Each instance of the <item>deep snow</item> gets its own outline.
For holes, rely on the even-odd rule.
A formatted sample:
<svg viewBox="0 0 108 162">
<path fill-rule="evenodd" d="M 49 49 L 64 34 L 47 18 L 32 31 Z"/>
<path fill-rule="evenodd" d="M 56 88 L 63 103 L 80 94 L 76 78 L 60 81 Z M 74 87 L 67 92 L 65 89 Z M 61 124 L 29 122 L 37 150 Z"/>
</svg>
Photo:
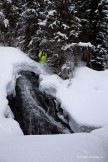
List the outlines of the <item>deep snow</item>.
<svg viewBox="0 0 108 162">
<path fill-rule="evenodd" d="M 19 50 L 14 48 L 9 47 L 11 48 L 0 47 L 0 90 L 1 88 L 0 97 L 1 101 L 0 106 L 0 116 L 3 117 L 7 117 L 11 118 L 13 113 L 9 110 L 8 101 L 6 98 L 10 93 L 15 93 L 15 90 L 14 92 L 16 78 L 18 77 L 17 72 L 21 70 L 28 70 L 33 71 L 36 73 L 40 73 L 40 90 L 44 91 L 47 93 L 54 95 L 60 101 L 65 113 L 65 110 L 69 112 L 72 120 L 70 123 L 70 125 L 73 121 L 74 123 L 72 127 L 75 132 L 79 132 L 81 126 L 85 125 L 89 127 L 100 127 L 104 126 L 108 124 L 108 116 L 107 118 L 108 110 L 108 76 L 108 70 L 100 72 L 96 71 L 93 70 L 86 67 L 81 67 L 77 68 L 75 72 L 74 77 L 71 82 L 73 83 L 69 86 L 68 87 L 69 80 L 63 81 L 59 76 L 55 75 L 48 75 L 45 71 L 41 64 L 35 62 L 30 59 L 24 53 Z"/>
<path fill-rule="evenodd" d="M 0 139 L 0 162 L 107 162 L 108 160 L 108 136 L 106 136 L 106 133 L 108 133 L 108 127 L 102 129 L 96 130 L 91 133 L 77 133 L 72 135 L 68 135 L 40 136 L 32 136 L 12 137 L 8 137 L 4 139 Z"/>
<path fill-rule="evenodd" d="M 43 161 L 52 162 L 78 162 L 76 161 L 89 162 L 89 161 L 96 162 L 98 161 L 103 162 L 108 162 L 108 125 L 108 121 L 107 117 L 108 111 L 108 103 L 107 99 L 108 93 L 108 71 L 100 72 L 94 71 L 86 67 L 81 67 L 77 69 L 72 80 L 72 84 L 68 87 L 68 80 L 64 81 L 56 75 L 50 75 L 45 72 L 42 67 L 43 65 L 34 62 L 27 57 L 24 53 L 17 49 L 9 47 L 0 47 L 0 137 L 0 162 L 45 162 Z M 76 123 L 73 127 L 74 130 L 79 131 L 80 125 L 85 125 L 92 126 L 103 127 L 103 128 L 95 130 L 90 133 L 77 133 L 69 135 L 42 136 L 22 136 L 22 132 L 17 122 L 13 119 L 13 115 L 8 105 L 8 101 L 6 98 L 8 94 L 13 93 L 15 94 L 15 90 L 14 92 L 16 78 L 18 77 L 17 72 L 21 70 L 29 70 L 41 74 L 40 79 L 40 89 L 57 97 L 61 101 L 63 109 L 69 112 L 72 118 Z"/>
<path fill-rule="evenodd" d="M 108 124 L 108 70 L 100 72 L 96 71 L 93 70 L 86 67 L 78 67 L 75 72 L 74 77 L 71 81 L 71 85 L 69 86 L 68 87 L 69 81 L 64 81 L 57 76 L 56 75 L 48 76 L 50 75 L 42 76 L 41 74 L 41 78 L 40 89 L 47 92 L 47 93 L 51 93 L 62 103 L 62 107 L 68 111 L 71 115 L 72 119 L 76 122 L 74 126 L 73 127 L 74 131 L 79 132 L 80 130 L 79 128 L 84 125 L 94 127 L 100 127 L 104 126 Z M 55 89 L 55 93 L 51 92 L 51 89 Z"/>
<path fill-rule="evenodd" d="M 38 73 L 43 73 L 42 70 L 42 69 L 38 63 L 36 63 L 29 59 L 29 57 L 19 50 L 11 47 L 0 47 L 0 136 L 5 134 L 9 135 L 10 134 L 23 134 L 18 124 L 15 120 L 11 119 L 13 118 L 13 115 L 8 105 L 7 95 L 12 94 L 10 93 L 15 93 L 14 88 L 15 90 L 15 86 L 16 78 L 19 77 L 17 74 L 18 71 L 23 70 L 27 70 L 34 71 Z"/>
</svg>

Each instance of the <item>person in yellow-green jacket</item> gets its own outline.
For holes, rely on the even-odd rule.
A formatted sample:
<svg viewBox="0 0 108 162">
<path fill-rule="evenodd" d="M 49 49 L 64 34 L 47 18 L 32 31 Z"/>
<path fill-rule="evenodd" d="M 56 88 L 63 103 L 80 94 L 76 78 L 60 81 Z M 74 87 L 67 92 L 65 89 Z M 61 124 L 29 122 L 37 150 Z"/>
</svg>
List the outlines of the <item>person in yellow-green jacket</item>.
<svg viewBox="0 0 108 162">
<path fill-rule="evenodd" d="M 45 53 L 44 51 L 40 51 L 38 55 L 38 61 L 41 62 L 45 62 L 47 58 L 47 54 L 45 50 Z"/>
</svg>

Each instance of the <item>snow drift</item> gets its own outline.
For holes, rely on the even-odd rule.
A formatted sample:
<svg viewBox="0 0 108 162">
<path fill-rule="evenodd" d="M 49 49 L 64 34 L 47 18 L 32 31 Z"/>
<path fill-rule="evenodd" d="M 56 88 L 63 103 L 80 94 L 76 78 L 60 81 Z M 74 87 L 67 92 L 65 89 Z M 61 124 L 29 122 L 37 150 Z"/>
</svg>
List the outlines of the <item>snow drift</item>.
<svg viewBox="0 0 108 162">
<path fill-rule="evenodd" d="M 38 73 L 39 71 L 41 74 L 41 69 L 39 65 L 35 63 L 35 65 L 33 65 L 34 63 L 33 61 L 29 59 L 29 57 L 19 50 L 11 47 L 0 47 L 0 135 L 3 134 L 14 134 L 18 135 L 23 133 L 22 132 L 18 124 L 13 118 L 13 114 L 8 105 L 7 95 L 14 93 L 15 95 L 15 86 L 16 80 L 18 76 L 17 73 L 23 69 L 23 70 L 34 71 Z"/>
<path fill-rule="evenodd" d="M 50 93 L 51 89 L 55 89 L 56 94 L 52 94 L 62 103 L 62 107 L 68 112 L 69 112 L 71 116 L 71 120 L 70 123 L 72 127 L 75 132 L 86 131 L 91 127 L 92 130 L 94 126 L 96 128 L 102 127 L 108 124 L 108 70 L 100 72 L 96 71 L 93 70 L 86 67 L 78 67 L 75 72 L 74 77 L 71 81 L 71 85 L 69 87 L 68 85 L 69 81 L 64 81 L 54 74 L 52 77 L 48 76 L 44 76 L 44 77 L 41 75 L 40 89 L 46 92 L 46 93 Z M 82 127 L 86 125 L 86 128 Z"/>
<path fill-rule="evenodd" d="M 70 162 L 74 161 L 75 162 L 79 161 L 86 162 L 92 161 L 95 162 L 99 161 L 104 162 L 108 162 L 108 125 L 108 121 L 107 117 L 108 111 L 108 98 L 107 100 L 108 92 L 108 71 L 100 72 L 94 71 L 85 67 L 81 67 L 76 70 L 74 77 L 72 80 L 72 84 L 68 87 L 68 80 L 64 81 L 56 75 L 48 75 L 43 69 L 41 64 L 35 63 L 27 57 L 24 53 L 17 49 L 9 47 L 0 47 L 0 137 L 0 161 L 3 162 L 37 162 L 35 161 L 42 162 L 46 161 L 49 162 Z M 32 71 L 39 74 L 40 74 L 40 90 L 57 97 L 60 102 L 61 102 L 64 109 L 64 114 L 66 110 L 70 113 L 72 120 L 70 123 L 75 131 L 79 131 L 81 126 L 84 125 L 96 127 L 103 127 L 103 128 L 95 130 L 90 133 L 75 133 L 70 135 L 42 136 L 22 136 L 22 132 L 17 122 L 13 118 L 13 114 L 8 105 L 7 95 L 12 94 L 12 92 L 15 96 L 15 88 L 16 78 L 18 78 L 18 72 L 22 70 Z M 15 137 L 19 134 L 20 136 Z"/>
<path fill-rule="evenodd" d="M 78 133 L 70 135 L 66 135 L 38 136 L 31 136 L 13 137 L 7 138 L 3 140 L 0 137 L 0 161 L 3 162 L 54 162 L 103 162 L 107 162 L 108 160 L 108 134 L 108 127 L 102 129 L 96 130 L 91 133 Z"/>
</svg>

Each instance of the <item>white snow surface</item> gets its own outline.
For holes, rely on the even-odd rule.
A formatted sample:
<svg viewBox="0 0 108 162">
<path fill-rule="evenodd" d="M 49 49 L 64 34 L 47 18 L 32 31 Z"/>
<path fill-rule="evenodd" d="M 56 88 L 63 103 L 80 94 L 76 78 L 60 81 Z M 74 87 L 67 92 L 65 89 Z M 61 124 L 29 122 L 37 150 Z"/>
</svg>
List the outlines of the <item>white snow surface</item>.
<svg viewBox="0 0 108 162">
<path fill-rule="evenodd" d="M 86 43 L 84 42 L 80 42 L 78 43 L 74 43 L 68 44 L 63 47 L 63 50 L 66 50 L 70 48 L 71 47 L 77 46 L 82 47 L 93 47 L 93 46 L 90 42 Z"/>
<path fill-rule="evenodd" d="M 56 13 L 56 10 L 52 10 L 48 12 L 48 16 L 54 16 L 54 13 Z"/>
<path fill-rule="evenodd" d="M 64 81 L 56 75 L 47 74 L 43 69 L 41 64 L 36 63 L 27 57 L 24 53 L 17 49 L 10 47 L 0 47 L 0 162 L 64 162 L 102 162 L 108 162 L 108 121 L 107 117 L 108 111 L 108 75 L 108 71 L 98 72 L 90 69 L 86 67 L 80 67 L 76 69 L 72 83 L 69 87 L 69 80 Z M 77 133 L 65 135 L 35 136 L 22 136 L 23 134 L 17 122 L 12 118 L 14 117 L 8 105 L 8 101 L 6 98 L 8 94 L 15 93 L 14 91 L 16 78 L 19 77 L 17 72 L 21 70 L 27 70 L 35 72 L 40 74 L 40 90 L 44 91 L 53 95 L 57 97 L 59 101 L 61 101 L 64 111 L 68 111 L 72 117 L 75 122 L 76 120 L 77 125 L 85 125 L 97 127 L 104 127 L 95 130 L 90 133 Z"/>
<path fill-rule="evenodd" d="M 0 162 L 107 162 L 108 160 L 108 134 L 108 127 L 106 127 L 101 129 L 93 131 L 92 133 L 79 133 L 67 135 L 52 135 L 42 136 L 44 135 L 38 136 L 26 136 L 8 137 L 4 140 L 0 138 Z"/>
<path fill-rule="evenodd" d="M 18 77 L 17 72 L 21 70 L 28 70 L 33 71 L 40 74 L 40 90 L 45 91 L 57 97 L 65 111 L 69 112 L 72 118 L 76 123 L 75 127 L 78 127 L 80 126 L 78 125 L 83 125 L 97 127 L 102 127 L 108 124 L 108 116 L 107 118 L 108 110 L 108 70 L 100 72 L 91 69 L 86 67 L 81 67 L 77 68 L 74 74 L 74 77 L 71 82 L 72 82 L 70 86 L 68 86 L 68 80 L 65 81 L 56 75 L 48 75 L 45 71 L 40 64 L 35 62 L 29 58 L 29 57 L 19 50 L 11 47 L 0 47 L 0 101 L 1 99 L 0 106 L 0 117 L 2 118 L 6 117 L 9 118 L 13 118 L 13 113 L 9 110 L 8 101 L 6 98 L 9 94 L 15 93 L 15 90 L 14 92 L 16 78 Z M 76 128 L 77 130 L 74 130 L 77 132 L 78 128 Z"/>
<path fill-rule="evenodd" d="M 42 72 L 39 64 L 32 61 L 29 57 L 19 50 L 11 47 L 0 47 L 0 135 L 6 134 L 8 131 L 8 134 L 12 134 L 12 133 L 16 135 L 17 134 L 23 134 L 17 122 L 13 120 L 13 115 L 8 105 L 7 95 L 14 93 L 15 83 L 17 77 L 17 72 L 21 70 L 25 70 L 36 71 L 40 73 Z"/>
<path fill-rule="evenodd" d="M 9 20 L 8 19 L 4 19 L 4 24 L 6 28 L 9 26 Z"/>
<path fill-rule="evenodd" d="M 46 93 L 50 93 L 57 97 L 60 102 L 62 103 L 62 107 L 68 112 L 69 112 L 72 118 L 76 123 L 73 129 L 74 129 L 75 132 L 78 132 L 81 125 L 97 127 L 101 127 L 107 125 L 108 123 L 108 70 L 100 72 L 91 69 L 86 67 L 78 67 L 75 72 L 74 77 L 71 81 L 71 85 L 69 86 L 68 87 L 69 81 L 64 81 L 57 76 L 58 75 L 46 76 L 41 76 L 41 80 L 40 87 L 41 90 L 46 91 Z M 50 90 L 52 89 L 53 91 Z"/>
</svg>

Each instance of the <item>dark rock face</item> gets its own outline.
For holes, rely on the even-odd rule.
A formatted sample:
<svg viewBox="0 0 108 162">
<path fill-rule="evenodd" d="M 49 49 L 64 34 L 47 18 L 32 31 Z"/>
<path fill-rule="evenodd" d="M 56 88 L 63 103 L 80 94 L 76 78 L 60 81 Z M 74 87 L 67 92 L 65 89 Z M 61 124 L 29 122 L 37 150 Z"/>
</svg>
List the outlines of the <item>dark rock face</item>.
<svg viewBox="0 0 108 162">
<path fill-rule="evenodd" d="M 69 120 L 68 115 L 63 116 L 63 110 L 60 106 L 60 104 L 56 99 L 51 96 L 46 95 L 39 91 L 39 81 L 38 83 L 39 76 L 33 73 L 29 72 L 20 72 L 21 76 L 17 79 L 16 86 L 16 95 L 13 99 L 13 96 L 8 96 L 9 104 L 9 105 L 13 112 L 15 116 L 15 118 L 19 123 L 24 133 L 24 134 L 28 135 L 43 134 L 55 134 L 72 133 L 72 131 L 68 124 Z"/>
</svg>

